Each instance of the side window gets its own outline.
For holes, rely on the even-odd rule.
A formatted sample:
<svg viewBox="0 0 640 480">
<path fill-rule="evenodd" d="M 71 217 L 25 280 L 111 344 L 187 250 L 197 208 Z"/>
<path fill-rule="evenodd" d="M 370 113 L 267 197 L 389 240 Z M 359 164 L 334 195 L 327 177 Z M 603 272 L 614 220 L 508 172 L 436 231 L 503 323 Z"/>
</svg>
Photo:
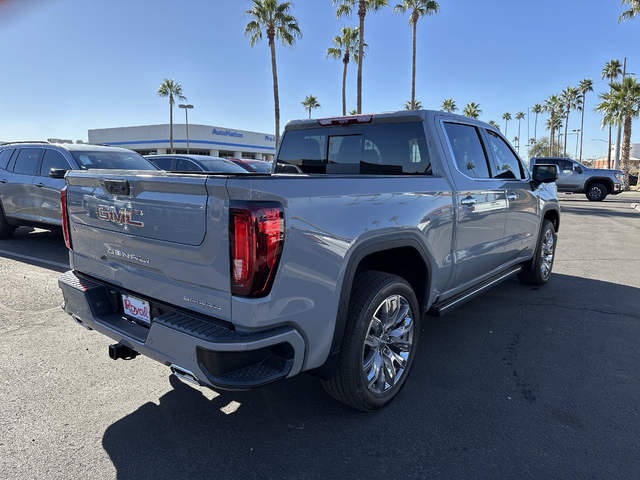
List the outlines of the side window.
<svg viewBox="0 0 640 480">
<path fill-rule="evenodd" d="M 573 164 L 571 161 L 565 160 L 558 160 L 558 166 L 561 173 L 570 173 L 573 169 Z"/>
<path fill-rule="evenodd" d="M 35 175 L 38 162 L 41 153 L 41 149 L 33 148 L 24 148 L 20 150 L 16 160 L 13 172 L 19 174 L 31 175 Z"/>
<path fill-rule="evenodd" d="M 51 169 L 62 169 L 67 170 L 72 169 L 65 157 L 59 152 L 55 150 L 50 149 L 46 149 L 44 155 L 40 172 L 40 176 L 48 176 Z"/>
<path fill-rule="evenodd" d="M 451 146 L 458 170 L 467 176 L 473 178 L 491 178 L 489 170 L 487 158 L 477 128 L 473 126 L 453 123 L 445 123 L 445 129 Z"/>
<path fill-rule="evenodd" d="M 147 159 L 159 169 L 167 171 L 171 171 L 172 169 L 172 163 L 174 159 L 170 157 L 161 157 L 155 158 L 151 157 Z"/>
<path fill-rule="evenodd" d="M 7 169 L 9 161 L 14 151 L 13 149 L 5 149 L 1 151 L 0 152 L 0 168 L 5 169 Z"/>
<path fill-rule="evenodd" d="M 178 158 L 176 162 L 176 171 L 180 172 L 201 171 L 203 170 L 199 167 L 193 162 L 187 159 Z"/>
<path fill-rule="evenodd" d="M 500 178 L 525 179 L 523 169 L 517 157 L 503 139 L 499 135 L 492 131 L 486 130 L 488 136 L 490 147 L 495 157 L 497 171 L 495 177 Z"/>
</svg>

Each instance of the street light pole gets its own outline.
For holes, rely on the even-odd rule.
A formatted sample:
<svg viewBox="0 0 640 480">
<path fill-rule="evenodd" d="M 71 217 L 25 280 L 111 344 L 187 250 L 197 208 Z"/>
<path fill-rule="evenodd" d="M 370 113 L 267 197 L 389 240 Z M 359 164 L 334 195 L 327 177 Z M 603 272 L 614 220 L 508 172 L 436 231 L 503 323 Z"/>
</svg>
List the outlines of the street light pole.
<svg viewBox="0 0 640 480">
<path fill-rule="evenodd" d="M 188 117 L 188 109 L 194 109 L 193 105 L 189 104 L 179 104 L 179 108 L 183 108 L 185 111 L 186 138 L 187 154 L 191 153 L 190 152 L 189 143 Z"/>
<path fill-rule="evenodd" d="M 576 133 L 576 155 L 575 157 L 577 160 L 578 156 L 578 148 L 579 134 L 581 131 L 581 129 L 576 129 L 571 131 Z"/>
</svg>

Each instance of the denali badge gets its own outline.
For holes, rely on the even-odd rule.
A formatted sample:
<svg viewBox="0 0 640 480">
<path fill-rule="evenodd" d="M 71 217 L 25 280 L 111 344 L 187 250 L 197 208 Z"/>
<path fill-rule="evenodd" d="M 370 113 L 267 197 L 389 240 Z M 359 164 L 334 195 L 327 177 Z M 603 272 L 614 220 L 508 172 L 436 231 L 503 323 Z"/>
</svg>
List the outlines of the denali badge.
<svg viewBox="0 0 640 480">
<path fill-rule="evenodd" d="M 220 306 L 211 304 L 200 300 L 195 299 L 185 296 L 183 296 L 183 300 L 189 302 L 202 306 L 210 308 L 212 308 L 219 311 L 223 309 Z"/>
<path fill-rule="evenodd" d="M 135 254 L 127 253 L 107 246 L 107 251 L 109 255 L 121 257 L 126 259 L 133 260 L 137 261 L 141 263 L 149 264 L 150 262 L 149 258 L 145 258 L 139 255 Z"/>
<path fill-rule="evenodd" d="M 144 227 L 144 223 L 141 221 L 132 220 L 132 215 L 142 216 L 143 212 L 139 210 L 135 210 L 124 207 L 118 211 L 115 206 L 98 205 L 97 210 L 97 217 L 102 220 L 123 225 L 129 225 L 137 227 Z"/>
</svg>

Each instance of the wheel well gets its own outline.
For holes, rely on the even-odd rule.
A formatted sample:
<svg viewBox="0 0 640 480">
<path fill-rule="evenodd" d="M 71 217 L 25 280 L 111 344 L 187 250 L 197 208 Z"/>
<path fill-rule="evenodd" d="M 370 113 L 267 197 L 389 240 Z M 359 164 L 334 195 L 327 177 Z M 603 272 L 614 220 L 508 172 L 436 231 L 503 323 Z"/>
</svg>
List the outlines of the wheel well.
<svg viewBox="0 0 640 480">
<path fill-rule="evenodd" d="M 361 260 L 356 271 L 356 276 L 360 271 L 370 270 L 374 270 L 396 275 L 405 279 L 411 286 L 415 293 L 421 310 L 425 307 L 426 299 L 428 276 L 428 269 L 423 258 L 414 247 L 399 247 L 391 249 L 375 252 L 368 255 Z"/>
<path fill-rule="evenodd" d="M 609 179 L 605 178 L 595 178 L 588 180 L 585 186 L 585 192 L 588 191 L 589 187 L 594 183 L 599 183 L 604 185 L 607 190 L 607 194 L 611 194 L 613 190 L 613 181 Z"/>
<path fill-rule="evenodd" d="M 544 215 L 544 219 L 547 220 L 551 221 L 553 225 L 556 232 L 560 231 L 559 230 L 559 226 L 560 220 L 559 213 L 555 210 L 548 210 Z"/>
</svg>

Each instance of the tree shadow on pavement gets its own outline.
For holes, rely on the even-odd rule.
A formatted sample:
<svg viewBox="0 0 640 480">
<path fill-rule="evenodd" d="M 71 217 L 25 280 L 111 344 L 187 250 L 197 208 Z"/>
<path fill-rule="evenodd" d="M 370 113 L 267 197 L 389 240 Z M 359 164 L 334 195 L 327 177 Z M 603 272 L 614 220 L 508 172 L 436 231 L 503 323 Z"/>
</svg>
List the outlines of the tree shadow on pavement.
<svg viewBox="0 0 640 480">
<path fill-rule="evenodd" d="M 409 381 L 398 398 L 382 411 L 371 413 L 357 412 L 330 399 L 314 377 L 303 375 L 250 392 L 225 392 L 209 400 L 202 392 L 171 378 L 173 389 L 159 398 L 159 404 L 147 403 L 107 428 L 102 442 L 121 478 L 340 478 L 344 477 L 391 478 L 463 477 L 494 478 L 529 476 L 541 478 L 560 477 L 632 478 L 640 471 L 639 438 L 640 381 L 638 340 L 640 333 L 638 310 L 639 288 L 554 273 L 551 283 L 542 289 L 526 287 L 511 279 L 441 319 L 424 318 L 419 352 Z"/>
</svg>

